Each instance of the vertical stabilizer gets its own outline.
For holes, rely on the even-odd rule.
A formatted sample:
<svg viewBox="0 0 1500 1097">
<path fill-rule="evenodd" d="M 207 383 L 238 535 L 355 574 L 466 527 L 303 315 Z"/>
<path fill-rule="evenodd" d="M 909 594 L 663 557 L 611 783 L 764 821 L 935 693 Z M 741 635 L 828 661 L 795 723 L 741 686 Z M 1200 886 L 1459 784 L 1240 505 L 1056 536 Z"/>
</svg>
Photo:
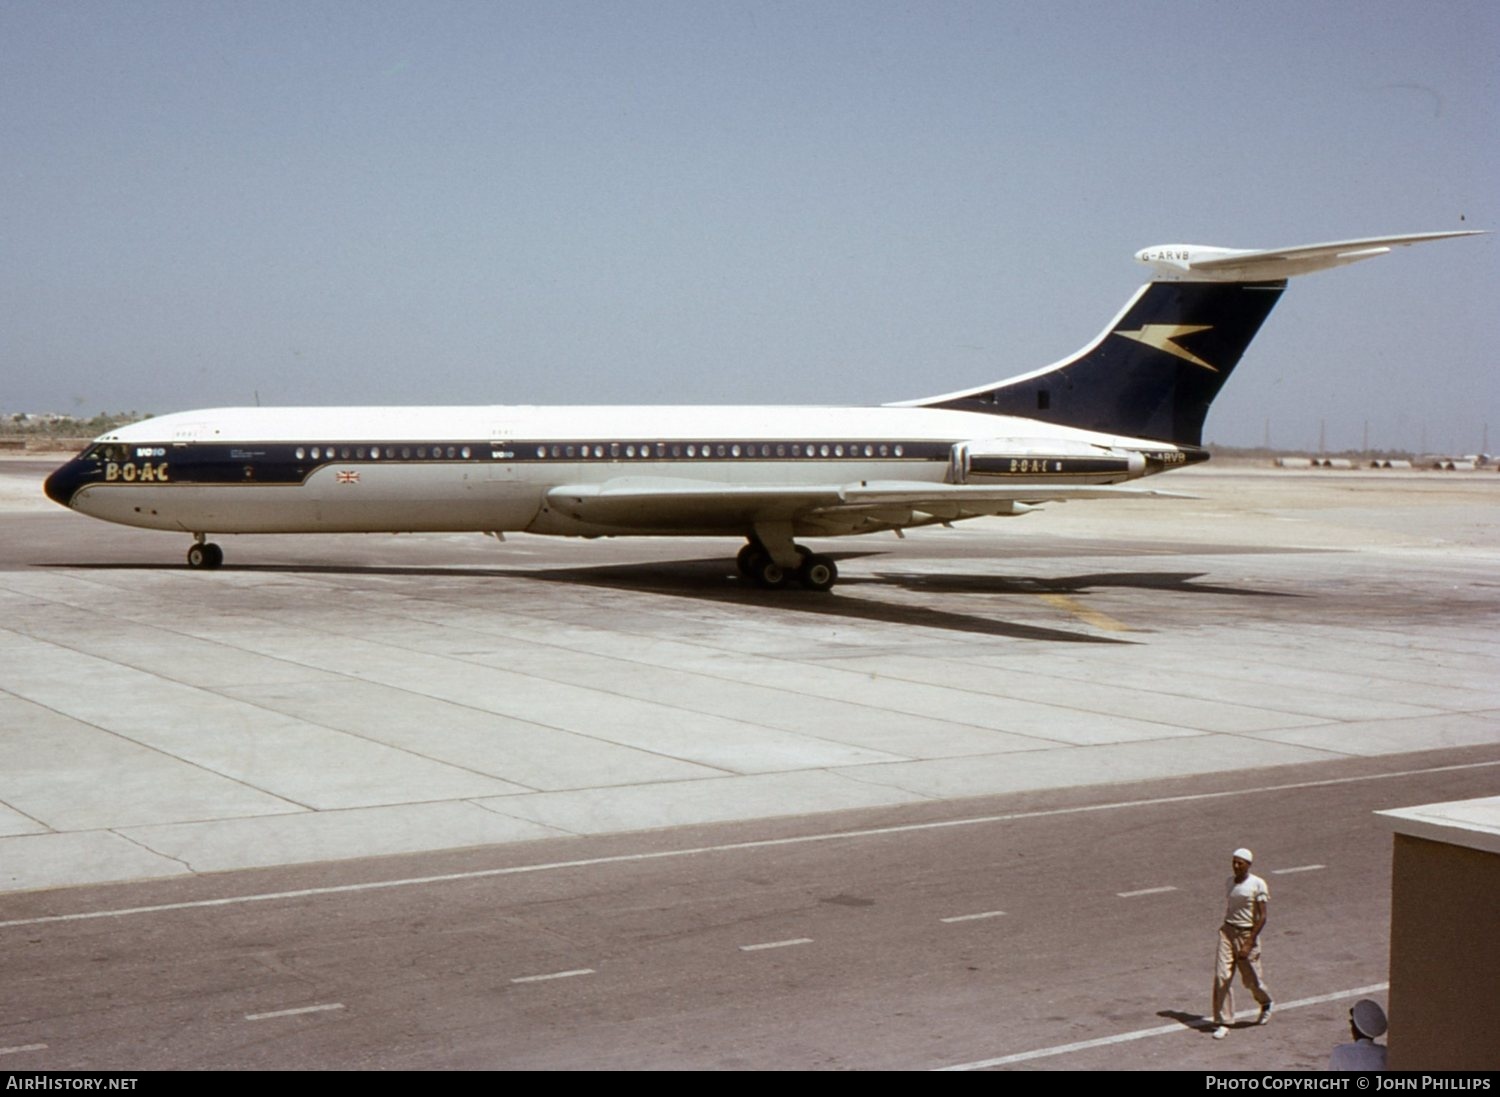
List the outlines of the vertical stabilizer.
<svg viewBox="0 0 1500 1097">
<path fill-rule="evenodd" d="M 1208 408 L 1284 290 L 1285 280 L 1245 283 L 1153 282 L 1146 285 L 1105 333 L 1074 357 L 1045 369 L 984 388 L 918 401 L 918 405 L 1017 416 L 1086 429 L 1199 446 Z"/>
<path fill-rule="evenodd" d="M 1022 417 L 1101 432 L 1163 441 L 1185 446 L 1201 446 L 1204 422 L 1210 405 L 1285 289 L 1286 278 L 1341 266 L 1386 254 L 1396 247 L 1484 233 L 1473 230 L 1365 238 L 1276 249 L 1237 249 L 1184 244 L 1163 245 L 1138 251 L 1135 259 L 1159 271 L 1158 278 L 1144 286 L 1110 327 L 1089 346 L 1062 362 L 999 383 L 896 405 L 944 408 Z"/>
</svg>

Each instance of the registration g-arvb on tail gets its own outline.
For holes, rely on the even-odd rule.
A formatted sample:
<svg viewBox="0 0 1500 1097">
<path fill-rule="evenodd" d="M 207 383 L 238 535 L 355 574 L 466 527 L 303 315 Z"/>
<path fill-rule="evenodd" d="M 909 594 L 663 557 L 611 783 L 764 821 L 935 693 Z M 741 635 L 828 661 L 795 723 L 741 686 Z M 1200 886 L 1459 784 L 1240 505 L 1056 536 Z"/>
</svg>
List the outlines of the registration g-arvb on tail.
<svg viewBox="0 0 1500 1097">
<path fill-rule="evenodd" d="M 1208 408 L 1285 289 L 1287 278 L 1382 255 L 1398 246 L 1475 234 L 1443 231 L 1259 251 L 1180 244 L 1142 249 L 1135 257 L 1157 271 L 1094 341 L 1064 361 L 993 384 L 891 405 L 866 407 L 709 406 L 227 408 L 168 414 L 109 432 L 48 478 L 45 492 L 58 503 L 102 520 L 190 535 L 189 565 L 217 568 L 224 554 L 210 536 L 243 533 L 474 531 L 580 536 L 724 536 L 746 540 L 737 558 L 741 573 L 759 586 L 828 590 L 838 579 L 835 561 L 796 540 L 873 533 L 982 516 L 1017 514 L 1050 501 L 1154 492 L 1126 482 L 1206 458 L 1201 434 Z"/>
</svg>

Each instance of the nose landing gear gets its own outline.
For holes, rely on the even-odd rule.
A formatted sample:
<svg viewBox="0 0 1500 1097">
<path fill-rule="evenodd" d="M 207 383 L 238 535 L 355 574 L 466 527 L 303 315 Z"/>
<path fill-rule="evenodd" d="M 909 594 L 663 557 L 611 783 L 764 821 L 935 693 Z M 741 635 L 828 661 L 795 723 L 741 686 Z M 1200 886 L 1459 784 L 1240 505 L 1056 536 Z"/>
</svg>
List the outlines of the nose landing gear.
<svg viewBox="0 0 1500 1097">
<path fill-rule="evenodd" d="M 197 569 L 212 569 L 217 568 L 223 563 L 223 552 L 220 546 L 206 540 L 206 536 L 202 534 L 196 534 L 194 543 L 187 552 L 187 563 L 190 568 Z"/>
</svg>

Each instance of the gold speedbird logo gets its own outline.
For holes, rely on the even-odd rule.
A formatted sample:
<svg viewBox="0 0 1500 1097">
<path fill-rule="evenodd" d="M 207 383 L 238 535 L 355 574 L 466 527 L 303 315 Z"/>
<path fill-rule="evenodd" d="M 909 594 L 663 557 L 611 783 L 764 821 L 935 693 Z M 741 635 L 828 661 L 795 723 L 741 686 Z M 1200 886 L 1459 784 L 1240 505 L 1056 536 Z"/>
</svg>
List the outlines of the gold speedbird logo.
<svg viewBox="0 0 1500 1097">
<path fill-rule="evenodd" d="M 1136 330 L 1115 330 L 1116 334 L 1169 354 L 1213 372 L 1219 372 L 1218 369 L 1178 344 L 1175 340 L 1200 332 L 1212 329 L 1212 325 L 1158 324 L 1146 324 Z"/>
</svg>

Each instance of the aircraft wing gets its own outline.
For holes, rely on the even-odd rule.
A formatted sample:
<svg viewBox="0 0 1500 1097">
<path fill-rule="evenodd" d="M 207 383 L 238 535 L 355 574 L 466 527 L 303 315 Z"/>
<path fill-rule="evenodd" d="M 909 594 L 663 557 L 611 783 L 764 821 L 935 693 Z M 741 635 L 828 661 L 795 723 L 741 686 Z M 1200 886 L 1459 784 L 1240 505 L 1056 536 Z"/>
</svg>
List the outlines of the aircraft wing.
<svg viewBox="0 0 1500 1097">
<path fill-rule="evenodd" d="M 758 522 L 791 521 L 809 532 L 837 533 L 915 525 L 989 515 L 1023 513 L 1036 504 L 1077 499 L 1129 496 L 1191 498 L 1177 493 L 1125 486 L 1050 484 L 958 485 L 918 481 L 867 481 L 813 485 L 749 485 L 666 478 L 621 478 L 600 483 L 559 486 L 547 492 L 547 505 L 571 518 L 591 524 L 637 530 L 668 529 L 743 531 Z"/>
</svg>

